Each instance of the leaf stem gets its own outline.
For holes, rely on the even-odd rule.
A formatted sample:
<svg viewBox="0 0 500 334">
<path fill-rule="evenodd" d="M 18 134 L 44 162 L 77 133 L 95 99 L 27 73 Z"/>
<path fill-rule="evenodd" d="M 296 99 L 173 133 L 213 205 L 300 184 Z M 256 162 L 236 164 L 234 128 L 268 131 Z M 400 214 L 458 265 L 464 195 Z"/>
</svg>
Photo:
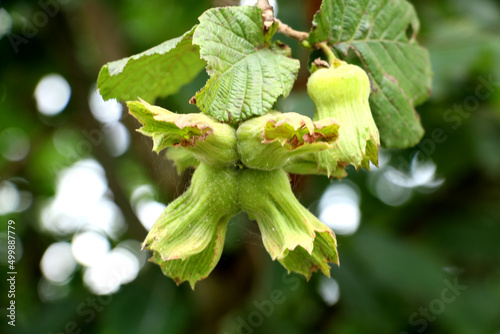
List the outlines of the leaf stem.
<svg viewBox="0 0 500 334">
<path fill-rule="evenodd" d="M 337 67 L 339 67 L 342 63 L 335 55 L 332 50 L 325 41 L 320 43 L 317 44 L 317 45 L 323 52 L 327 56 L 329 64 L 332 66 Z"/>
</svg>

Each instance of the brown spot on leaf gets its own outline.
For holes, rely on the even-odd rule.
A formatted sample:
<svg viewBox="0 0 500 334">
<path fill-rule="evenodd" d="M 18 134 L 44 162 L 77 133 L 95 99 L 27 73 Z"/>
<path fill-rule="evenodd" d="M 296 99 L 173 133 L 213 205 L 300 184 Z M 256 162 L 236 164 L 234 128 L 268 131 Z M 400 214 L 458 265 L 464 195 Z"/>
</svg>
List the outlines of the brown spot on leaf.
<svg viewBox="0 0 500 334">
<path fill-rule="evenodd" d="M 339 167 L 343 168 L 347 167 L 350 163 L 348 162 L 338 161 L 337 164 Z"/>
<path fill-rule="evenodd" d="M 298 147 L 300 145 L 300 141 L 295 135 L 289 142 L 292 146 L 294 148 Z"/>
<path fill-rule="evenodd" d="M 182 139 L 180 143 L 177 145 L 173 145 L 175 146 L 190 147 L 194 147 L 197 142 L 200 141 L 204 142 L 207 137 L 213 133 L 214 132 L 210 129 L 206 130 L 208 131 L 201 132 L 203 133 L 199 136 L 193 136 L 188 139 Z"/>
<path fill-rule="evenodd" d="M 398 80 L 394 77 L 386 73 L 385 72 L 384 77 L 385 77 L 394 83 L 399 86 L 399 84 Z"/>
<path fill-rule="evenodd" d="M 320 133 L 315 132 L 311 134 L 306 133 L 303 137 L 304 141 L 308 143 L 313 143 L 319 141 L 320 139 L 324 139 L 325 137 L 324 135 Z"/>
<path fill-rule="evenodd" d="M 230 112 L 226 111 L 226 112 L 228 116 L 228 123 L 233 123 L 233 119 L 234 121 L 232 114 Z"/>
</svg>

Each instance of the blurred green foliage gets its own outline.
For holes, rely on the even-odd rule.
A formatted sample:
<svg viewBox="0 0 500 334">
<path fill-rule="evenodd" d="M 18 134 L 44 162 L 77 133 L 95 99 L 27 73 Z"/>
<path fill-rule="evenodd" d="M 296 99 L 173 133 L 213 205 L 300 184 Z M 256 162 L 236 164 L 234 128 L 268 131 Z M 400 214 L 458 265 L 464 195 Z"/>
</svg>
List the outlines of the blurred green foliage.
<svg viewBox="0 0 500 334">
<path fill-rule="evenodd" d="M 44 11 L 39 2 L 20 0 L 13 3 L 2 1 L 2 7 L 12 18 L 11 32 L 0 38 L 0 181 L 14 184 L 18 191 L 33 194 L 29 209 L 5 213 L 1 218 L 0 231 L 6 231 L 8 219 L 14 220 L 23 254 L 17 265 L 16 300 L 16 328 L 8 326 L 2 298 L 1 333 L 245 333 L 415 333 L 496 334 L 500 331 L 500 5 L 494 0 L 413 1 L 423 25 L 419 41 L 430 50 L 434 74 L 434 89 L 431 100 L 418 108 L 427 135 L 419 146 L 404 151 L 392 150 L 383 154 L 391 159 L 383 169 L 369 173 L 350 171 L 350 178 L 360 190 L 361 226 L 352 236 L 338 236 L 341 267 L 331 269 L 340 291 L 338 302 L 331 306 L 323 300 L 320 288 L 325 282 L 316 275 L 307 283 L 297 275 L 286 275 L 279 263 L 273 263 L 263 248 L 255 223 L 242 214 L 231 221 L 222 259 L 210 277 L 198 284 L 194 293 L 186 284 L 178 287 L 154 265 L 146 263 L 135 280 L 108 297 L 95 297 L 84 283 L 84 268 L 79 266 L 69 282 L 64 284 L 59 298 L 47 300 L 40 291 L 46 282 L 40 269 L 40 261 L 47 247 L 57 241 L 71 241 L 72 234 L 51 234 L 41 227 L 42 208 L 53 195 L 62 170 L 81 159 L 92 157 L 102 166 L 114 201 L 124 215 L 127 231 L 111 241 L 113 247 L 126 238 L 142 241 L 146 233 L 135 213 L 131 198 L 134 189 L 143 184 L 153 185 L 153 198 L 165 204 L 184 191 L 190 176 L 189 171 L 179 177 L 164 156 L 151 153 L 151 142 L 135 132 L 138 124 L 125 112 L 121 119 L 131 134 L 130 149 L 124 154 L 114 158 L 103 142 L 86 149 L 80 143 L 90 140 L 85 135 L 105 128 L 90 113 L 88 99 L 102 64 L 138 52 L 180 35 L 195 24 L 203 11 L 214 5 L 229 5 L 230 1 L 191 0 L 169 1 L 59 1 L 58 10 L 43 25 L 37 13 Z M 416 152 L 421 158 L 437 164 L 436 177 L 446 180 L 435 192 L 416 187 L 399 206 L 391 206 L 382 201 L 375 186 L 389 166 L 407 173 Z M 62 113 L 49 117 L 38 112 L 33 93 L 41 77 L 49 73 L 59 73 L 71 86 L 71 99 Z M 313 106 L 305 93 L 307 52 L 300 49 L 295 41 L 279 36 L 292 47 L 294 57 L 302 59 L 302 68 L 293 92 L 287 99 L 278 102 L 278 109 L 311 115 Z M 296 29 L 306 30 L 319 1 L 278 1 L 280 19 Z M 301 202 L 313 210 L 330 181 L 319 177 L 292 177 L 294 189 Z M 9 141 L 1 139 L 5 129 L 20 129 L 29 137 L 30 151 L 21 161 L 10 161 L 5 155 Z M 196 111 L 186 103 L 207 80 L 204 73 L 177 95 L 160 101 L 160 105 L 179 112 Z M 25 38 L 20 45 L 12 46 L 13 34 Z M 28 39 L 27 22 L 38 23 Z M 3 280 L 1 293 L 4 298 L 8 288 Z M 449 288 L 456 283 L 466 289 Z M 2 272 L 8 272 L 3 259 Z M 2 16 L 1 33 L 6 19 Z"/>
</svg>

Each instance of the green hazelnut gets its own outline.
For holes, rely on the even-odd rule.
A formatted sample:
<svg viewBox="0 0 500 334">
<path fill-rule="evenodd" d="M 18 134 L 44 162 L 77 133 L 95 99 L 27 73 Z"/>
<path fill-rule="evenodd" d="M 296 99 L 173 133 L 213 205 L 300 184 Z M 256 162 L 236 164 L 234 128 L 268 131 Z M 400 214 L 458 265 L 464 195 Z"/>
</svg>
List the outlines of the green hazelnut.
<svg viewBox="0 0 500 334">
<path fill-rule="evenodd" d="M 379 132 L 372 116 L 369 103 L 370 87 L 370 81 L 365 71 L 359 67 L 340 61 L 328 68 L 321 68 L 317 70 L 310 76 L 307 86 L 308 93 L 315 105 L 316 109 L 314 120 L 319 120 L 330 117 L 336 120 L 340 125 L 338 141 L 332 144 L 333 148 L 317 153 L 318 164 L 327 170 L 328 175 L 336 174 L 337 170 L 351 164 L 358 169 L 362 167 L 369 169 L 369 161 L 378 165 L 378 146 L 380 146 Z"/>
</svg>

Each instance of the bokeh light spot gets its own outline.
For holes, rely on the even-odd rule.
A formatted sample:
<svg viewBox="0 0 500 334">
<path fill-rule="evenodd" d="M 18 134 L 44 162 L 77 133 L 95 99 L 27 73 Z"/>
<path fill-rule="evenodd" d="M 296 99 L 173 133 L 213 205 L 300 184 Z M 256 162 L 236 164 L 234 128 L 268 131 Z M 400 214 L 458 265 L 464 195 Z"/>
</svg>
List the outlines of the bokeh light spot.
<svg viewBox="0 0 500 334">
<path fill-rule="evenodd" d="M 386 177 L 393 183 L 401 187 L 408 188 L 425 188 L 429 190 L 434 190 L 440 187 L 444 183 L 444 179 L 436 179 L 437 165 L 430 159 L 424 160 L 419 158 L 418 154 L 412 158 L 409 171 L 404 171 L 390 167 L 386 170 Z"/>
<path fill-rule="evenodd" d="M 130 134 L 127 128 L 120 122 L 108 126 L 105 132 L 106 143 L 110 153 L 113 157 L 117 157 L 123 155 L 128 149 L 130 145 Z"/>
<path fill-rule="evenodd" d="M 72 244 L 72 248 L 73 254 L 76 260 L 81 264 L 87 266 L 91 266 L 97 263 L 104 256 L 109 252 L 110 248 L 110 243 L 108 239 L 100 233 L 93 231 L 88 231 L 81 233 L 73 235 Z"/>
<path fill-rule="evenodd" d="M 72 253 L 71 244 L 67 242 L 57 242 L 49 246 L 42 257 L 40 264 L 41 271 L 46 278 L 52 282 L 61 284 L 66 282 L 70 279 L 76 268 L 77 264 Z"/>
<path fill-rule="evenodd" d="M 138 259 L 140 268 L 144 266 L 148 259 L 150 255 L 148 251 L 142 249 L 142 243 L 138 241 L 133 239 L 123 241 L 119 244 L 118 244 L 117 248 L 123 248 L 129 251 L 134 254 L 137 258 Z"/>
<path fill-rule="evenodd" d="M 100 295 L 107 295 L 118 291 L 121 284 L 125 284 L 130 282 L 136 278 L 140 268 L 140 263 L 137 257 L 130 251 L 122 247 L 118 247 L 104 256 L 98 263 L 86 269 L 84 276 L 84 280 L 86 284 L 93 293 Z"/>
<path fill-rule="evenodd" d="M 3 215 L 14 212 L 16 211 L 21 201 L 20 194 L 16 186 L 12 182 L 8 181 L 4 181 L 0 183 L 0 215 Z"/>
<path fill-rule="evenodd" d="M 3 131 L 0 135 L 0 149 L 1 153 L 7 160 L 12 161 L 19 161 L 24 160 L 27 156 L 30 150 L 31 145 L 29 136 L 22 130 L 17 128 L 8 128 Z"/>
<path fill-rule="evenodd" d="M 390 206 L 400 206 L 404 204 L 409 201 L 412 195 L 411 189 L 401 186 L 392 182 L 391 181 L 386 173 L 378 175 L 375 185 L 375 191 L 376 195 L 381 201 Z"/>
<path fill-rule="evenodd" d="M 321 277 L 321 279 L 318 287 L 318 291 L 320 295 L 327 305 L 332 306 L 338 302 L 340 298 L 340 289 L 338 284 L 335 279 L 325 277 Z"/>
<path fill-rule="evenodd" d="M 54 116 L 64 110 L 70 99 L 71 95 L 71 87 L 64 77 L 58 74 L 50 74 L 42 77 L 35 90 L 35 98 L 37 103 L 37 107 L 40 113 L 47 116 Z"/>
<path fill-rule="evenodd" d="M 91 112 L 95 119 L 102 123 L 107 124 L 112 124 L 117 123 L 121 119 L 123 108 L 121 104 L 116 101 L 116 99 L 112 99 L 105 101 L 99 92 L 93 88 L 90 94 L 89 100 L 89 104 Z"/>
<path fill-rule="evenodd" d="M 12 28 L 13 22 L 13 21 L 10 15 L 5 9 L 1 8 L 0 9 L 0 39 L 4 36 L 10 33 Z"/>
<path fill-rule="evenodd" d="M 162 203 L 157 202 L 153 200 L 140 200 L 137 204 L 135 209 L 138 217 L 143 226 L 149 231 L 151 229 L 155 222 L 165 209 L 166 205 Z"/>
<path fill-rule="evenodd" d="M 88 159 L 79 161 L 70 167 L 65 169 L 60 173 L 56 188 L 56 195 L 47 201 L 41 212 L 41 225 L 44 230 L 59 235 L 68 235 L 78 231 L 93 230 L 105 233 L 112 238 L 117 238 L 125 229 L 124 217 L 121 211 L 111 198 L 112 194 L 108 188 L 105 172 L 101 165 L 94 160 Z"/>
<path fill-rule="evenodd" d="M 319 208 L 318 207 L 319 213 L 318 218 L 335 232 L 340 235 L 350 235 L 356 232 L 360 225 L 361 213 L 359 207 L 360 197 L 359 190 L 355 184 L 348 181 L 340 183 L 335 183 L 329 186 L 320 199 Z"/>
</svg>

